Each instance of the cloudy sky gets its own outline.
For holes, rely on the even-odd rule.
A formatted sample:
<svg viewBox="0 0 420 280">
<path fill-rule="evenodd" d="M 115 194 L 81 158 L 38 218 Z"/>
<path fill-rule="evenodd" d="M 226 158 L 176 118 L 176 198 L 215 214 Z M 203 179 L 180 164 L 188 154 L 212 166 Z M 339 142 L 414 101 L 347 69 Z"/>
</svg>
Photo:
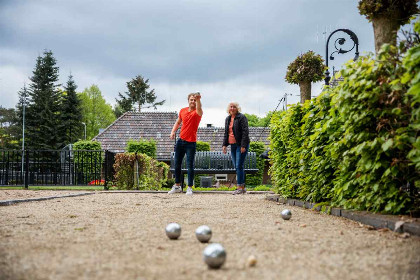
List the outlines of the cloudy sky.
<svg viewBox="0 0 420 280">
<path fill-rule="evenodd" d="M 349 28 L 359 37 L 361 53 L 374 51 L 373 30 L 371 24 L 359 14 L 355 0 L 205 0 L 184 0 L 126 1 L 108 0 L 99 1 L 81 0 L 61 1 L 49 0 L 0 0 L 0 104 L 4 107 L 14 107 L 18 99 L 17 93 L 32 74 L 37 56 L 49 49 L 53 52 L 60 69 L 60 82 L 64 84 L 71 72 L 80 92 L 93 84 L 97 84 L 108 103 L 114 105 L 118 92 L 126 92 L 126 82 L 140 74 L 149 79 L 158 96 L 158 100 L 166 99 L 166 104 L 158 109 L 162 111 L 176 111 L 187 106 L 186 96 L 189 92 L 198 91 L 202 93 L 204 115 L 201 125 L 210 123 L 221 127 L 226 114 L 224 110 L 229 101 L 239 101 L 244 112 L 263 116 L 269 111 L 274 109 L 284 94 L 289 92 L 288 103 L 298 102 L 299 86 L 286 83 L 284 79 L 288 64 L 300 54 L 312 50 L 325 57 L 325 34 L 339 28 Z M 337 67 L 354 56 L 354 52 L 338 57 L 329 65 Z M 313 84 L 313 96 L 321 91 L 322 83 Z"/>
</svg>

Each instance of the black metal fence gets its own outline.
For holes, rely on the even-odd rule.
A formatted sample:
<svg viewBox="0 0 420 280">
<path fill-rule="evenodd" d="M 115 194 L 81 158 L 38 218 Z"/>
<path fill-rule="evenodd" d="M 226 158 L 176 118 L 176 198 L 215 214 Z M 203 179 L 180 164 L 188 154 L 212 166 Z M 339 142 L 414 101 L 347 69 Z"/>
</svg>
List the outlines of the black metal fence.
<svg viewBox="0 0 420 280">
<path fill-rule="evenodd" d="M 79 150 L 75 151 L 67 150 L 0 150 L 0 186 L 21 185 L 27 187 L 30 185 L 49 185 L 70 186 L 103 185 L 106 187 L 108 181 L 112 180 L 114 171 L 113 168 L 115 154 L 106 150 Z"/>
</svg>

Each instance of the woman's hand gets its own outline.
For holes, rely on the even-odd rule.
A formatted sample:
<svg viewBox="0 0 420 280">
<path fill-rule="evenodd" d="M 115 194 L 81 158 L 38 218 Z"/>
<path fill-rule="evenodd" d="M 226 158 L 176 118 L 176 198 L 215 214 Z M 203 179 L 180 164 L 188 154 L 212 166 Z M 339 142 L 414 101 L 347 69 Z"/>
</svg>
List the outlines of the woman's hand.
<svg viewBox="0 0 420 280">
<path fill-rule="evenodd" d="M 225 146 L 224 145 L 222 149 L 224 154 L 228 153 L 227 152 L 227 147 Z"/>
<path fill-rule="evenodd" d="M 246 152 L 246 148 L 242 147 L 241 148 L 241 153 L 245 153 Z"/>
</svg>

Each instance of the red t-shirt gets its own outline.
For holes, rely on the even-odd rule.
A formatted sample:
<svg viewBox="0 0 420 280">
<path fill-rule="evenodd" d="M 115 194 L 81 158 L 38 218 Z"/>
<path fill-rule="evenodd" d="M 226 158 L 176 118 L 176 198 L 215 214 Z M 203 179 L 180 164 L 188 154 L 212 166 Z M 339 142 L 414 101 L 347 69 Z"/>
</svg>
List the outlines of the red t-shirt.
<svg viewBox="0 0 420 280">
<path fill-rule="evenodd" d="M 181 109 L 179 113 L 179 117 L 182 121 L 182 125 L 180 134 L 180 138 L 183 140 L 190 142 L 196 142 L 197 140 L 197 132 L 199 124 L 201 120 L 201 116 L 199 116 L 195 110 L 189 112 L 189 108 L 187 107 L 182 109 Z"/>
</svg>

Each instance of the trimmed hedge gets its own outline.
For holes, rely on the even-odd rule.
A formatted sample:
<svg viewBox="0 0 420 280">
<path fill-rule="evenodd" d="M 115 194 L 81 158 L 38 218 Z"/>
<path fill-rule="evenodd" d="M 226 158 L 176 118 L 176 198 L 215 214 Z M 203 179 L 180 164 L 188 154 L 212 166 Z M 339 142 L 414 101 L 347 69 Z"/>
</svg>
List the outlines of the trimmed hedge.
<svg viewBox="0 0 420 280">
<path fill-rule="evenodd" d="M 259 170 L 256 174 L 252 175 L 250 174 L 246 174 L 246 184 L 255 186 L 260 185 L 262 184 L 264 168 L 264 159 L 259 157 L 266 149 L 264 143 L 262 142 L 250 142 L 250 146 L 249 151 L 251 152 L 255 152 L 257 157 L 257 167 Z"/>
<path fill-rule="evenodd" d="M 156 153 L 157 149 L 156 145 L 156 141 L 152 139 L 148 140 L 141 139 L 139 140 L 128 140 L 126 148 L 126 152 L 131 153 L 138 153 L 145 154 L 155 159 L 156 157 Z"/>
<path fill-rule="evenodd" d="M 286 197 L 298 198 L 313 202 L 327 202 L 344 208 L 396 214 L 402 214 L 419 209 L 420 163 L 419 117 L 420 91 L 419 77 L 420 61 L 420 49 L 417 45 L 403 55 L 393 46 L 385 45 L 376 59 L 368 56 L 347 64 L 341 72 L 344 81 L 334 88 L 328 88 L 319 96 L 311 101 L 291 106 L 289 110 L 274 114 L 271 123 L 271 149 L 270 156 L 272 163 L 270 170 L 277 192 Z M 416 23 L 416 31 L 420 32 L 420 24 Z M 411 192 L 406 190 L 411 185 Z"/>
</svg>

